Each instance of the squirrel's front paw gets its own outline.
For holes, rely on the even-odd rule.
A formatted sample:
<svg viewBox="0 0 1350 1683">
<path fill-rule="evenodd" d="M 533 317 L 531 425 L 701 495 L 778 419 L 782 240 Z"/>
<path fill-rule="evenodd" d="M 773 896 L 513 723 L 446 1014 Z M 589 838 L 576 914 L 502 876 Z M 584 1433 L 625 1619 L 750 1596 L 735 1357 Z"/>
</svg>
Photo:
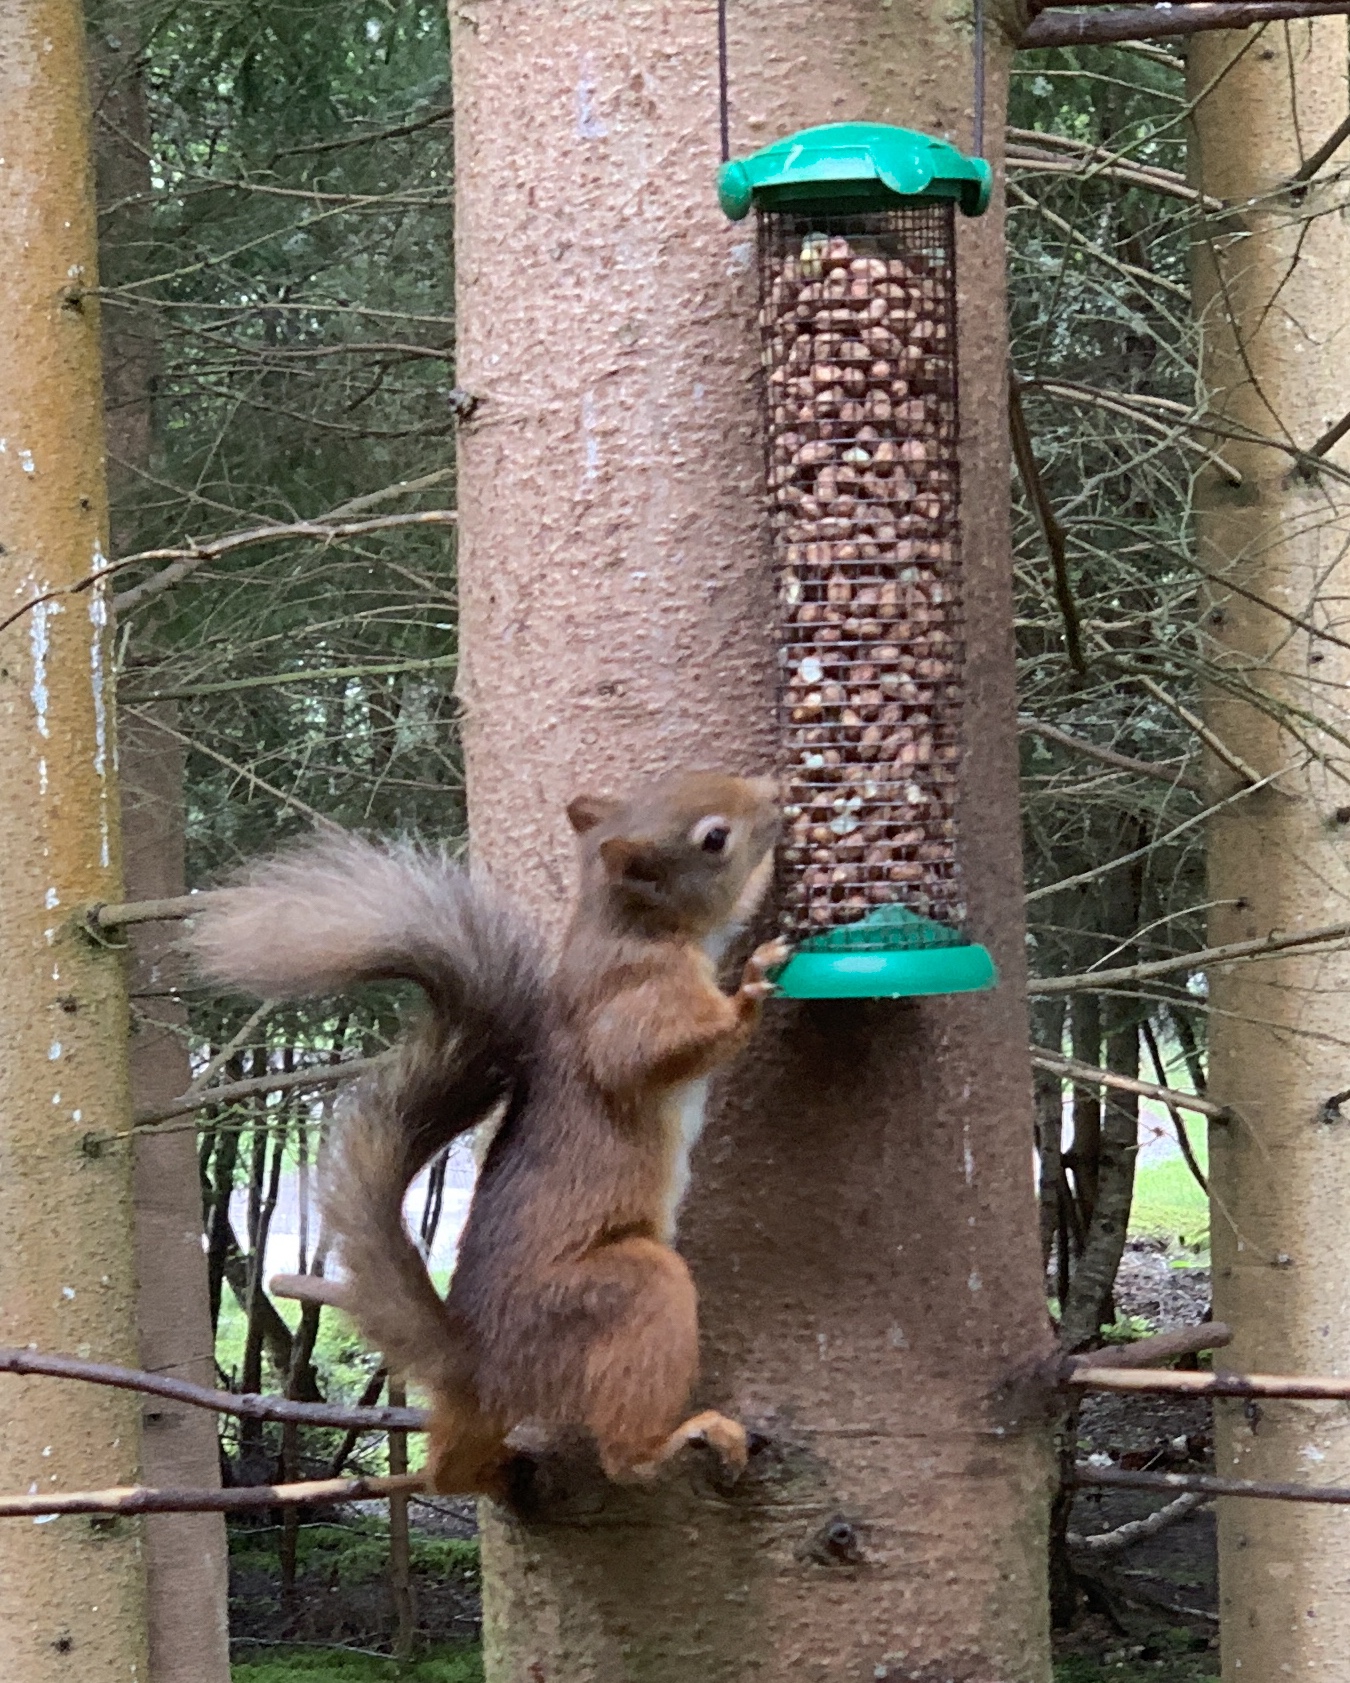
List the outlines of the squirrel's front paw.
<svg viewBox="0 0 1350 1683">
<path fill-rule="evenodd" d="M 780 937 L 760 945 L 751 955 L 744 966 L 741 987 L 742 994 L 755 998 L 767 998 L 775 992 L 774 984 L 768 980 L 768 972 L 779 967 L 787 961 L 790 951 L 787 942 Z"/>
</svg>

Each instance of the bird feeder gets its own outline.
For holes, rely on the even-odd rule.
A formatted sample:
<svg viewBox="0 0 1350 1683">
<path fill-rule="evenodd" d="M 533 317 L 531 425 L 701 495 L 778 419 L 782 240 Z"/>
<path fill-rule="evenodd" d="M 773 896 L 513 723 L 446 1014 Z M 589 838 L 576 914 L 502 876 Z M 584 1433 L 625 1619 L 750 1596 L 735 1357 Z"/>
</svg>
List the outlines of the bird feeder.
<svg viewBox="0 0 1350 1683">
<path fill-rule="evenodd" d="M 807 130 L 721 168 L 719 202 L 733 221 L 757 212 L 762 344 L 765 373 L 767 483 L 776 589 L 786 824 L 780 859 L 782 923 L 794 952 L 775 980 L 792 997 L 889 997 L 962 992 L 993 986 L 996 972 L 987 950 L 967 939 L 957 832 L 963 698 L 954 211 L 979 216 L 991 196 L 991 169 L 943 142 L 905 129 L 871 124 L 838 124 Z"/>
</svg>

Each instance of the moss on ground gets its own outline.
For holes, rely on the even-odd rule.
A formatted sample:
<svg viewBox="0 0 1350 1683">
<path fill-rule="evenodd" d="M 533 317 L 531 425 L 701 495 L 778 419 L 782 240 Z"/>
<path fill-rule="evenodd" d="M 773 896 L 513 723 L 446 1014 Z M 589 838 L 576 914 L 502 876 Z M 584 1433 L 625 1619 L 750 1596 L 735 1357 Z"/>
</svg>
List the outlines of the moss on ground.
<svg viewBox="0 0 1350 1683">
<path fill-rule="evenodd" d="M 313 1683 L 320 1679 L 334 1683 L 483 1683 L 482 1650 L 476 1643 L 437 1648 L 407 1663 L 388 1658 L 341 1648 L 279 1647 L 233 1663 L 232 1683 Z"/>
</svg>

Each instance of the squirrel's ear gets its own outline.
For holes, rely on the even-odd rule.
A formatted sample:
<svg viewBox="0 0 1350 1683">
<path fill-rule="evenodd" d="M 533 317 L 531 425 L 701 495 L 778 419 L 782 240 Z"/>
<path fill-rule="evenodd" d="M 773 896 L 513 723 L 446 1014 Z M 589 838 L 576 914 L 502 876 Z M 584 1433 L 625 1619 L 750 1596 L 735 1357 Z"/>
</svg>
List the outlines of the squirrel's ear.
<svg viewBox="0 0 1350 1683">
<path fill-rule="evenodd" d="M 567 807 L 567 815 L 572 828 L 578 835 L 582 835 L 613 816 L 620 810 L 622 803 L 614 798 L 584 794 L 576 797 Z"/>
</svg>

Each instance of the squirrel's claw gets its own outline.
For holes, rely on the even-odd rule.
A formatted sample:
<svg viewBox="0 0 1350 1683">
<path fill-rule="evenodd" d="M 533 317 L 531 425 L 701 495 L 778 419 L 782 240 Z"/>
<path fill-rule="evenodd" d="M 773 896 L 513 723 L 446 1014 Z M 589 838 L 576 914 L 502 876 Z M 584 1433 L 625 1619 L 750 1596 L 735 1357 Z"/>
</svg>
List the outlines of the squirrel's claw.
<svg viewBox="0 0 1350 1683">
<path fill-rule="evenodd" d="M 750 956 L 745 965 L 741 987 L 741 992 L 748 997 L 760 999 L 769 997 L 776 991 L 774 983 L 768 980 L 768 972 L 784 964 L 788 959 L 790 951 L 787 942 L 780 937 L 762 944 Z"/>
</svg>

